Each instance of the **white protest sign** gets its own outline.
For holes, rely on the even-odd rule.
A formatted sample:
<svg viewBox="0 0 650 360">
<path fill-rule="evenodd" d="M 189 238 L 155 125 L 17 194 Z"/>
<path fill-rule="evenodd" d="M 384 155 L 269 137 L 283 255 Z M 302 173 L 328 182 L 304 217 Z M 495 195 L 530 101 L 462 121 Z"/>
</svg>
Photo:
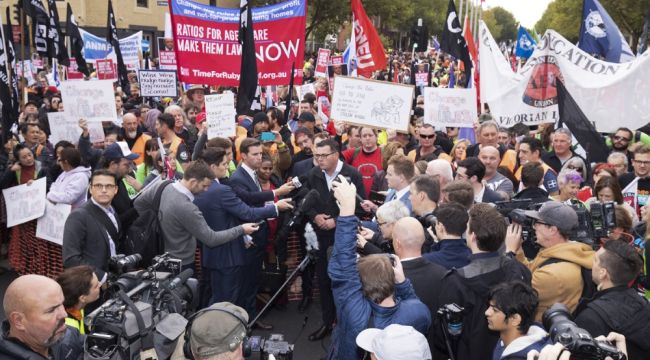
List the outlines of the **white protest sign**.
<svg viewBox="0 0 650 360">
<path fill-rule="evenodd" d="M 48 121 L 50 125 L 51 134 L 49 139 L 52 144 L 55 144 L 62 140 L 68 141 L 74 144 L 77 144 L 82 131 L 78 124 L 80 122 L 68 118 L 64 112 L 50 112 L 52 113 L 47 113 Z"/>
<path fill-rule="evenodd" d="M 2 191 L 5 200 L 7 219 L 7 228 L 27 222 L 40 217 L 44 214 L 46 205 L 46 179 L 42 178 L 34 181 L 31 185 L 23 184 L 6 189 Z"/>
<path fill-rule="evenodd" d="M 414 87 L 410 85 L 404 85 L 372 80 L 342 76 L 336 76 L 332 100 L 332 106 L 330 119 L 363 125 L 404 131 L 408 131 L 411 107 L 414 91 Z"/>
<path fill-rule="evenodd" d="M 424 122 L 433 125 L 437 128 L 444 127 L 472 127 L 474 122 L 477 118 L 477 108 L 476 89 L 472 88 L 468 89 L 462 88 L 442 88 L 424 87 Z"/>
<path fill-rule="evenodd" d="M 313 83 L 308 83 L 310 84 L 304 84 L 299 87 L 300 96 L 300 100 L 303 100 L 305 95 L 308 93 L 311 93 L 315 95 L 316 93 L 315 87 Z"/>
<path fill-rule="evenodd" d="M 223 94 L 211 95 L 205 96 L 205 105 L 209 139 L 216 137 L 230 137 L 236 135 L 236 127 L 235 118 L 236 114 L 234 100 L 234 94 L 231 92 L 224 92 Z"/>
<path fill-rule="evenodd" d="M 66 81 L 62 82 L 60 87 L 63 101 L 65 104 L 65 114 L 72 120 L 78 121 L 82 117 L 89 122 L 114 121 L 117 119 L 117 115 L 112 80 L 98 80 L 96 81 Z"/>
<path fill-rule="evenodd" d="M 62 245 L 63 235 L 65 222 L 71 211 L 71 205 L 67 204 L 52 204 L 51 202 L 47 201 L 44 215 L 37 220 L 36 237 L 43 239 Z"/>
<path fill-rule="evenodd" d="M 141 87 L 140 92 L 142 96 L 165 97 L 167 96 L 172 97 L 177 97 L 177 76 L 176 71 L 150 70 L 140 70 L 138 79 Z"/>
</svg>

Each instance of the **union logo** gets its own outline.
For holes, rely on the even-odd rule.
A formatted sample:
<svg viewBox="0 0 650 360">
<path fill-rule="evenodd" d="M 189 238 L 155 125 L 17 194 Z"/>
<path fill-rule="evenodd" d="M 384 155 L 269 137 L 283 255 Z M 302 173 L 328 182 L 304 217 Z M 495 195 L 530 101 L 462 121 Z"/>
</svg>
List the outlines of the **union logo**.
<svg viewBox="0 0 650 360">
<path fill-rule="evenodd" d="M 523 102 L 533 107 L 542 108 L 557 104 L 557 96 L 556 81 L 563 81 L 562 75 L 558 66 L 555 56 L 540 56 L 537 63 L 533 69 L 531 77 L 527 85 L 523 98 Z"/>
</svg>

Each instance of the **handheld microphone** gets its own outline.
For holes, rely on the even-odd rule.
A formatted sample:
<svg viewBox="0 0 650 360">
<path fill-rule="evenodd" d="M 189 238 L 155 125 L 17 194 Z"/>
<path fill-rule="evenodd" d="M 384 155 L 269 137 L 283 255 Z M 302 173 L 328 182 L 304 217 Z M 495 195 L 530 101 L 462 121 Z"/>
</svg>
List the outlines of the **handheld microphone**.
<svg viewBox="0 0 650 360">
<path fill-rule="evenodd" d="M 303 216 L 304 211 L 308 208 L 313 206 L 319 199 L 319 194 L 317 190 L 311 188 L 307 193 L 302 200 L 298 206 L 287 226 L 289 228 L 293 227 L 298 220 Z"/>
</svg>

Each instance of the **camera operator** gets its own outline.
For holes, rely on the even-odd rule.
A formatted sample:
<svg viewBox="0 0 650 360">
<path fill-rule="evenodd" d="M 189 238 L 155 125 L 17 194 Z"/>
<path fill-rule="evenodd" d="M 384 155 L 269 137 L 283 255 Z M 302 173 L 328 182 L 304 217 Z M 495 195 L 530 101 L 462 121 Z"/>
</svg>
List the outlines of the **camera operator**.
<svg viewBox="0 0 650 360">
<path fill-rule="evenodd" d="M 54 280 L 38 275 L 25 275 L 17 278 L 7 287 L 3 301 L 3 310 L 7 319 L 2 324 L 2 335 L 0 339 L 0 359 L 7 360 L 76 360 L 83 356 L 83 340 L 77 331 L 68 328 L 65 324 L 66 313 L 64 307 L 64 296 L 60 286 Z"/>
<path fill-rule="evenodd" d="M 363 253 L 367 255 L 372 254 L 378 254 L 383 252 L 388 253 L 393 253 L 394 251 L 392 243 L 394 226 L 397 221 L 401 219 L 409 216 L 410 210 L 400 201 L 390 201 L 382 205 L 377 209 L 376 216 L 376 222 L 379 227 L 379 231 L 375 233 L 371 230 L 367 228 L 362 228 L 361 233 L 362 236 L 358 237 L 357 244 L 359 248 L 363 250 Z"/>
<path fill-rule="evenodd" d="M 498 340 L 498 333 L 489 330 L 485 314 L 488 304 L 489 289 L 494 286 L 504 281 L 519 280 L 529 284 L 531 279 L 530 272 L 522 264 L 511 258 L 501 254 L 499 250 L 504 241 L 507 226 L 505 220 L 495 208 L 488 204 L 476 204 L 470 209 L 467 233 L 468 237 L 468 244 L 472 253 L 469 258 L 469 264 L 459 269 L 453 269 L 443 279 L 443 283 L 441 287 L 445 291 L 440 294 L 439 304 L 457 304 L 466 309 L 462 321 L 462 331 L 454 347 L 455 359 L 484 359 L 486 354 L 492 353 Z M 446 337 L 439 322 L 433 329 L 437 334 L 437 349 L 444 349 L 448 355 L 447 345 L 438 341 Z"/>
<path fill-rule="evenodd" d="M 246 325 L 249 319 L 248 315 L 244 309 L 227 302 L 219 302 L 198 312 L 189 320 L 183 337 L 178 342 L 170 360 L 184 360 L 192 358 L 196 360 L 244 360 L 243 346 L 247 332 Z"/>
<path fill-rule="evenodd" d="M 536 350 L 531 350 L 527 355 L 527 360 L 570 360 L 572 355 L 570 351 L 565 348 L 560 342 L 552 345 L 546 345 L 540 352 Z M 624 336 L 617 333 L 612 332 L 605 336 L 599 336 L 594 340 L 601 341 L 607 341 L 614 344 L 618 350 L 627 356 L 626 340 Z M 604 360 L 612 360 L 609 357 Z"/>
<path fill-rule="evenodd" d="M 594 337 L 607 334 L 613 331 L 626 336 L 629 359 L 644 359 L 650 351 L 650 303 L 638 294 L 636 290 L 628 287 L 629 283 L 634 280 L 641 270 L 643 263 L 641 258 L 631 245 L 621 240 L 610 240 L 605 242 L 593 258 L 592 276 L 593 280 L 598 286 L 598 291 L 592 299 L 581 302 L 575 312 L 575 323 L 590 333 Z"/>
<path fill-rule="evenodd" d="M 570 231 L 578 225 L 578 217 L 574 209 L 568 205 L 555 201 L 544 202 L 538 211 L 526 210 L 525 215 L 534 220 L 533 228 L 535 232 L 537 244 L 541 246 L 541 250 L 532 261 L 527 260 L 521 250 L 522 246 L 522 228 L 520 224 L 513 223 L 508 228 L 508 233 L 506 237 L 506 252 L 510 257 L 515 257 L 532 271 L 532 285 L 539 292 L 540 303 L 535 317 L 537 321 L 541 321 L 543 313 L 554 303 L 563 303 L 572 311 L 574 311 L 582 294 L 584 286 L 582 276 L 581 267 L 591 270 L 594 253 L 588 244 L 570 241 L 569 236 Z"/>
<path fill-rule="evenodd" d="M 63 304 L 68 315 L 65 320 L 66 325 L 75 329 L 81 334 L 85 334 L 84 317 L 84 308 L 89 304 L 94 302 L 99 299 L 100 291 L 100 283 L 94 270 L 91 266 L 85 265 L 81 265 L 67 269 L 57 277 L 56 281 L 61 286 L 64 296 L 64 300 Z"/>
<path fill-rule="evenodd" d="M 382 329 L 391 324 L 411 325 L 421 333 L 426 334 L 431 323 L 431 315 L 426 306 L 417 298 L 410 281 L 404 275 L 401 263 L 396 255 L 371 255 L 361 258 L 357 263 L 355 250 L 357 235 L 358 218 L 354 216 L 356 187 L 340 175 L 339 182 L 333 182 L 334 194 L 340 206 L 340 212 L 336 222 L 336 238 L 328 269 L 337 310 L 337 321 L 330 347 L 328 359 L 352 358 L 356 351 L 355 337 L 364 329 L 370 327 Z M 407 217 L 397 222 L 396 227 L 409 225 Z"/>
<path fill-rule="evenodd" d="M 499 284 L 491 289 L 488 297 L 489 301 L 489 306 L 485 313 L 490 330 L 499 332 L 500 338 L 494 350 L 492 360 L 506 359 L 510 360 L 525 359 L 528 352 L 532 350 L 541 350 L 549 341 L 547 332 L 538 324 L 534 324 L 534 316 L 538 301 L 538 294 L 531 286 L 518 281 L 512 281 Z"/>
<path fill-rule="evenodd" d="M 454 268 L 458 269 L 466 266 L 469 262 L 469 258 L 471 252 L 466 243 L 465 239 L 462 238 L 467 228 L 467 224 L 469 217 L 466 209 L 457 203 L 444 203 L 436 210 L 436 222 L 433 227 L 438 241 L 433 246 L 432 251 L 423 255 L 424 258 L 432 263 L 440 265 L 449 270 Z"/>
</svg>

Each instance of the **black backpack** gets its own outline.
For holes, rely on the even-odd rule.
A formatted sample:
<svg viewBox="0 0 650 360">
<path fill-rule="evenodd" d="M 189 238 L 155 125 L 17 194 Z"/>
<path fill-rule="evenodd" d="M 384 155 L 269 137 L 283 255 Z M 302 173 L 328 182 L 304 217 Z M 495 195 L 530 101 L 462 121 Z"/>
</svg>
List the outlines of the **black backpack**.
<svg viewBox="0 0 650 360">
<path fill-rule="evenodd" d="M 152 261 L 156 256 L 164 253 L 164 242 L 160 226 L 158 215 L 162 193 L 165 188 L 174 181 L 166 180 L 156 190 L 152 207 L 141 213 L 128 230 L 125 240 L 124 248 L 125 254 L 139 254 L 143 257 L 139 265 L 145 267 L 150 266 Z"/>
<path fill-rule="evenodd" d="M 583 288 L 581 296 L 581 299 L 591 299 L 595 295 L 597 291 L 597 287 L 592 278 L 592 270 L 584 267 L 580 265 Z M 552 264 L 562 262 L 571 262 L 566 260 L 555 258 L 549 258 L 540 265 L 539 268 Z"/>
</svg>

